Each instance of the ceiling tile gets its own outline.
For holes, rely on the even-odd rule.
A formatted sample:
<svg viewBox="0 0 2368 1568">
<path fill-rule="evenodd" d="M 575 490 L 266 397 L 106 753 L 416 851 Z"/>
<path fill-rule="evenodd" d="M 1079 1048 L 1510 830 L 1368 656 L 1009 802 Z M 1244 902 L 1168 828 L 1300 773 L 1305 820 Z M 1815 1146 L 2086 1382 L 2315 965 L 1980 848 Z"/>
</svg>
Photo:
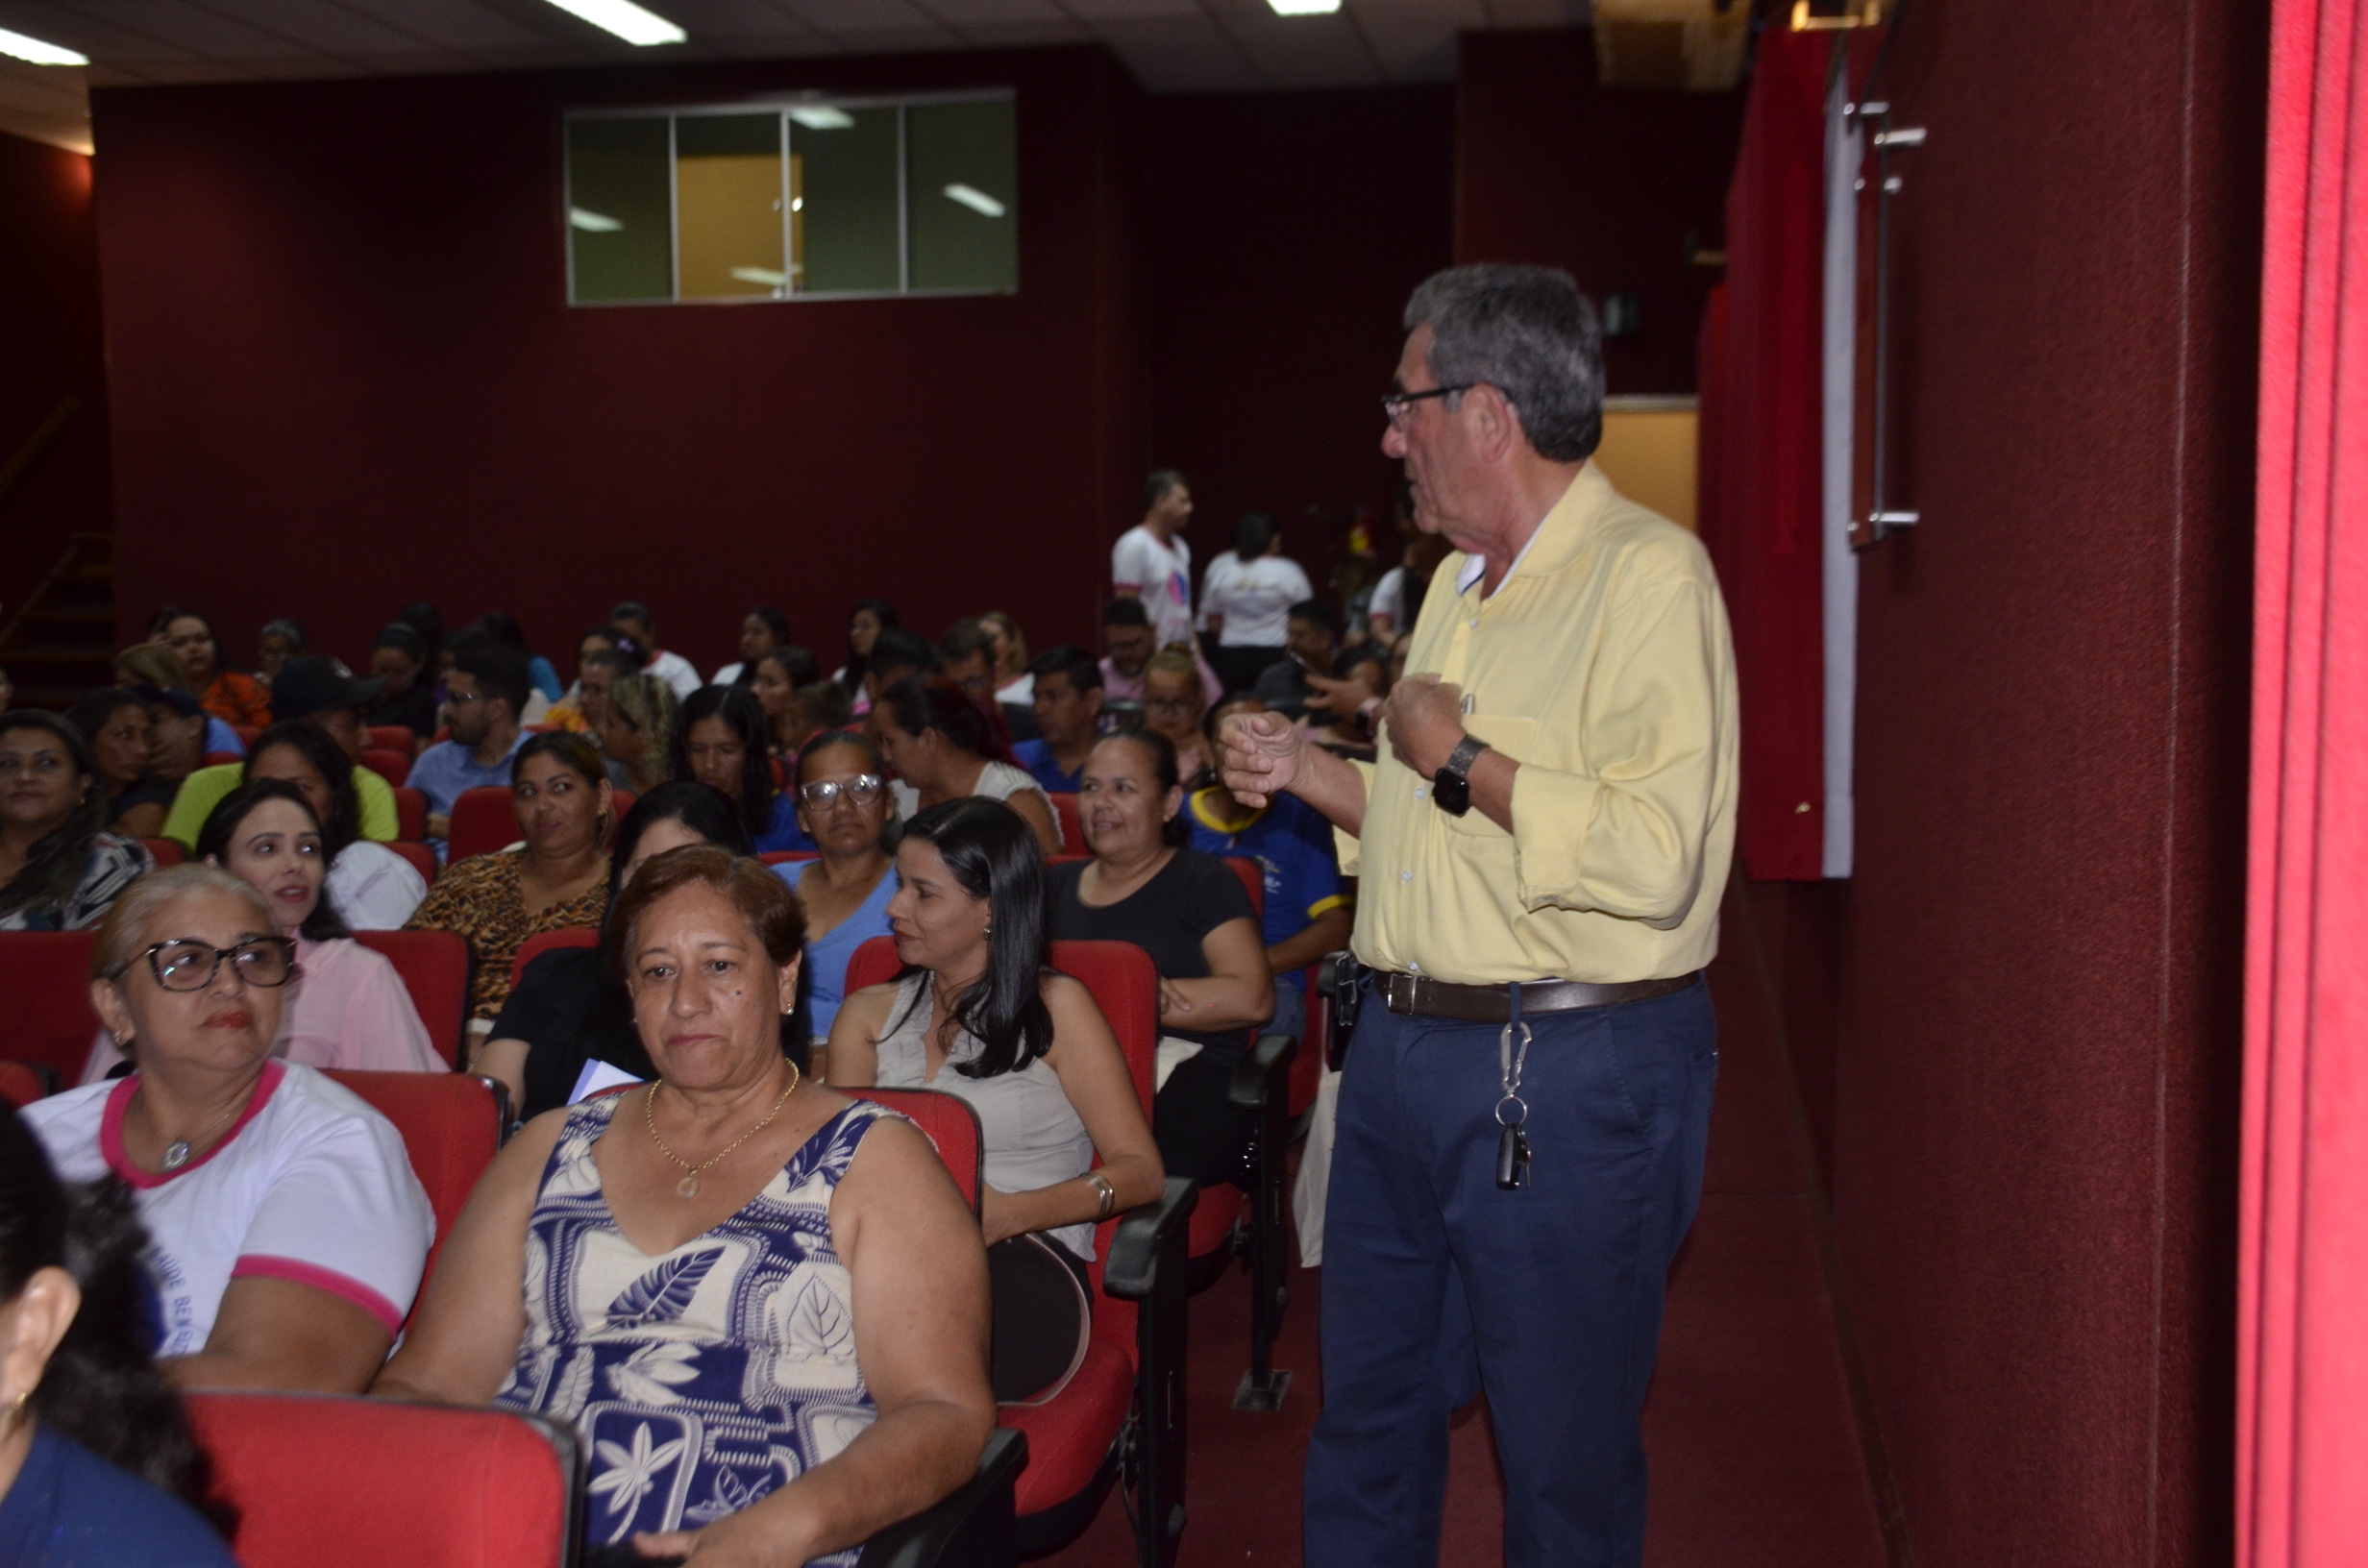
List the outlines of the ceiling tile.
<svg viewBox="0 0 2368 1568">
<path fill-rule="evenodd" d="M 892 34 L 909 29 L 914 31 L 936 30 L 936 22 L 905 0 L 777 0 L 781 8 L 811 28 L 835 36 L 858 34 Z"/>
<path fill-rule="evenodd" d="M 1269 84 L 1282 88 L 1378 84 L 1385 79 L 1382 65 L 1348 14 L 1278 17 L 1260 0 L 1238 0 L 1213 7 L 1221 26 Z"/>
<path fill-rule="evenodd" d="M 1490 25 L 1496 28 L 1524 29 L 1588 25 L 1592 12 L 1589 0 L 1484 0 Z"/>
<path fill-rule="evenodd" d="M 1206 13 L 1197 0 L 1060 0 L 1065 9 L 1081 19 L 1097 23 L 1105 19 L 1204 18 Z"/>
<path fill-rule="evenodd" d="M 1353 22 L 1392 81 L 1437 81 L 1453 79 L 1457 34 L 1461 29 L 1480 27 L 1477 0 L 1467 5 L 1436 4 L 1369 5 L 1357 9 Z"/>
<path fill-rule="evenodd" d="M 71 119 L 87 113 L 87 97 L 84 70 L 78 68 L 37 67 L 9 60 L 0 61 L 0 105 L 15 111 Z"/>
<path fill-rule="evenodd" d="M 1147 89 L 1154 93 L 1253 89 L 1266 85 L 1248 60 L 1203 15 L 1169 19 L 1105 20 L 1096 22 L 1095 33 L 1117 52 Z"/>
<path fill-rule="evenodd" d="M 942 23 L 968 33 L 974 26 L 1001 23 L 1061 23 L 1069 20 L 1051 0 L 915 0 L 919 8 Z"/>
<path fill-rule="evenodd" d="M 238 18 L 304 49 L 353 58 L 381 54 L 418 54 L 427 40 L 416 33 L 393 26 L 329 0 L 235 0 L 235 6 L 215 0 L 205 8 L 219 14 L 234 12 Z"/>
<path fill-rule="evenodd" d="M 176 46 L 197 56 L 224 62 L 284 58 L 292 52 L 288 38 L 184 0 L 77 0 L 74 9 L 132 32 Z"/>
<path fill-rule="evenodd" d="M 160 58 L 186 58 L 189 51 L 161 39 L 116 24 L 107 17 L 89 14 L 82 9 L 33 0 L 0 0 L 0 25 L 83 53 L 94 60 L 128 63 Z"/>
<path fill-rule="evenodd" d="M 340 0 L 344 7 L 388 23 L 441 49 L 460 51 L 531 47 L 549 42 L 548 38 L 473 0 Z"/>
</svg>

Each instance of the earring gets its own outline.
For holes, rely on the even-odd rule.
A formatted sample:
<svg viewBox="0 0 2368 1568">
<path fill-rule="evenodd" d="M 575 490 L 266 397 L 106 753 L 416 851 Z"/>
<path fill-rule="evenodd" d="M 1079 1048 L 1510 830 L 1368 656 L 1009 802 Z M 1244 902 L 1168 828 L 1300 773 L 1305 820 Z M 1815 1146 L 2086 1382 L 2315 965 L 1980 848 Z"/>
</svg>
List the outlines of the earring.
<svg viewBox="0 0 2368 1568">
<path fill-rule="evenodd" d="M 991 941 L 992 935 L 992 924 L 990 920 L 982 929 L 982 939 Z"/>
<path fill-rule="evenodd" d="M 32 1390 L 28 1389 L 19 1393 L 9 1407 L 8 1417 L 9 1426 L 12 1430 L 22 1420 L 24 1409 L 30 1397 Z"/>
</svg>

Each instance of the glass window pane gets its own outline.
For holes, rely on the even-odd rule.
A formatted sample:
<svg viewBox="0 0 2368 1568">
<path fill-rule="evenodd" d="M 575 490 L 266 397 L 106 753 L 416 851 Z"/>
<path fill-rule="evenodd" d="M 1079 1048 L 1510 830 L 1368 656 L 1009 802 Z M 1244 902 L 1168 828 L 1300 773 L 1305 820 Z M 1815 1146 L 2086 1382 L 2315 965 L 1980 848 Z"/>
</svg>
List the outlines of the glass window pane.
<svg viewBox="0 0 2368 1568">
<path fill-rule="evenodd" d="M 774 298 L 785 288 L 781 123 L 778 112 L 678 116 L 676 123 L 676 214 L 681 298 Z"/>
<path fill-rule="evenodd" d="M 898 110 L 892 107 L 795 109 L 791 110 L 793 276 L 797 292 L 895 292 L 900 285 L 898 201 Z"/>
<path fill-rule="evenodd" d="M 665 117 L 572 120 L 567 126 L 571 298 L 576 303 L 671 299 L 674 291 L 668 184 L 668 122 Z"/>
<path fill-rule="evenodd" d="M 911 289 L 1017 289 L 1018 284 L 1015 105 L 1008 100 L 913 104 L 906 109 Z"/>
</svg>

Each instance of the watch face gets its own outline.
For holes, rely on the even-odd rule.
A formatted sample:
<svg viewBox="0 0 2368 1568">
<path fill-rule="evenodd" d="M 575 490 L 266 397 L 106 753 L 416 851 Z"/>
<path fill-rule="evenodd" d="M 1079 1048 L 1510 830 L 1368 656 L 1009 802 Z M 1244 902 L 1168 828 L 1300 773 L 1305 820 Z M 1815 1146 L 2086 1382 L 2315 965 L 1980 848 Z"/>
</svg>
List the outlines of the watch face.
<svg viewBox="0 0 2368 1568">
<path fill-rule="evenodd" d="M 1433 798 L 1438 806 L 1451 815 L 1462 816 L 1468 811 L 1469 800 L 1468 779 L 1442 769 L 1433 780 Z"/>
</svg>

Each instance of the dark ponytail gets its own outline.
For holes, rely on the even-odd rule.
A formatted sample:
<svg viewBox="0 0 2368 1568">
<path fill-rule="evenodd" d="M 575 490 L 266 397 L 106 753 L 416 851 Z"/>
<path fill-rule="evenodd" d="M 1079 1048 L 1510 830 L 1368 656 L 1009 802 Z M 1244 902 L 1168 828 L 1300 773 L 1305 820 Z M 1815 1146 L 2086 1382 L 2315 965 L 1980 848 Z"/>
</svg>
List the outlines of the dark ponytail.
<svg viewBox="0 0 2368 1568">
<path fill-rule="evenodd" d="M 958 884 L 973 896 L 989 902 L 991 928 L 987 972 L 953 1004 L 956 1024 L 980 1041 L 979 1055 L 955 1068 L 971 1078 L 987 1078 L 1022 1069 L 1043 1057 L 1052 1044 L 1052 1020 L 1041 993 L 1047 940 L 1047 909 L 1042 856 L 1032 828 L 1003 802 L 970 796 L 920 811 L 905 826 L 904 839 L 933 843 Z"/>
</svg>

